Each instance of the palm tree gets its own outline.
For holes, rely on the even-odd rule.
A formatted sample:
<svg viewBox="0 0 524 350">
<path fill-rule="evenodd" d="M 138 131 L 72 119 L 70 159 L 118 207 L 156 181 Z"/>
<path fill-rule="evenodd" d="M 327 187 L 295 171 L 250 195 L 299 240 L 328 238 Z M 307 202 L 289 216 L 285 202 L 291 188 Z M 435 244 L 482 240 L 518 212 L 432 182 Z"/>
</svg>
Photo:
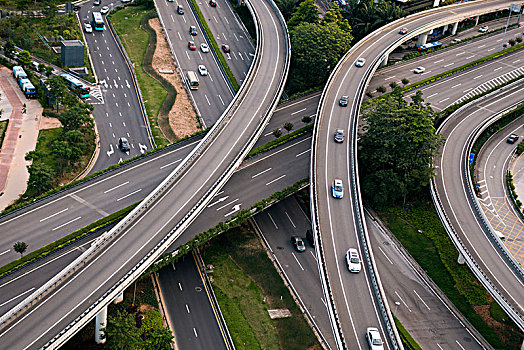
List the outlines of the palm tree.
<svg viewBox="0 0 524 350">
<path fill-rule="evenodd" d="M 13 248 L 16 252 L 21 254 L 21 257 L 23 257 L 23 253 L 26 251 L 28 246 L 27 245 L 25 242 L 17 241 L 13 246 Z"/>
</svg>

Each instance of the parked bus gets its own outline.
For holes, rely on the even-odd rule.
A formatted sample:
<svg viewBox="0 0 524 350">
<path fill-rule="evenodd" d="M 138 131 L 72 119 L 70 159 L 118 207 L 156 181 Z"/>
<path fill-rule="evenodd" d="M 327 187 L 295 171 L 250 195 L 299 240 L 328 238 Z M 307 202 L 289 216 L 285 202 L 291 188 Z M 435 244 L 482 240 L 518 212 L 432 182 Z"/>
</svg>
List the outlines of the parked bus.
<svg viewBox="0 0 524 350">
<path fill-rule="evenodd" d="M 198 90 L 199 85 L 199 81 L 197 76 L 195 72 L 193 71 L 187 71 L 187 81 L 188 85 L 191 90 Z"/>
<path fill-rule="evenodd" d="M 101 13 L 99 12 L 93 12 L 92 14 L 93 24 L 93 28 L 98 31 L 103 31 L 105 27 L 104 21 Z"/>
<path fill-rule="evenodd" d="M 60 76 L 64 79 L 70 90 L 72 91 L 82 99 L 87 98 L 90 96 L 90 87 L 85 84 L 75 77 L 69 74 L 61 74 Z"/>
<path fill-rule="evenodd" d="M 27 98 L 30 98 L 35 97 L 36 93 L 36 90 L 34 86 L 30 81 L 29 79 L 25 78 L 23 79 L 21 79 L 19 83 L 21 89 Z"/>
</svg>

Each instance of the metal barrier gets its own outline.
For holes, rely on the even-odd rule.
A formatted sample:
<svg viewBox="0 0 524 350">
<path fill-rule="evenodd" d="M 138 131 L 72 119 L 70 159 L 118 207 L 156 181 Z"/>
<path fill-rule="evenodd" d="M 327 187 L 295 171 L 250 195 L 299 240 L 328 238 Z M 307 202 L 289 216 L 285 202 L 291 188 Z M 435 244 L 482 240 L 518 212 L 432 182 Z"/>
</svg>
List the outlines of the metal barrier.
<svg viewBox="0 0 524 350">
<path fill-rule="evenodd" d="M 522 330 L 524 330 L 524 316 L 514 307 L 509 302 L 502 294 L 476 261 L 467 248 L 457 233 L 445 211 L 436 186 L 435 180 L 432 179 L 430 188 L 432 198 L 438 214 L 451 240 L 477 278 L 504 310 L 519 327 Z M 462 157 L 463 161 L 462 168 L 463 168 L 462 175 L 465 181 L 465 188 L 467 196 L 484 231 L 495 245 L 504 259 L 521 281 L 524 280 L 522 269 L 494 233 L 492 228 L 483 211 L 480 207 L 477 199 L 472 187 L 471 175 L 469 171 L 468 156 L 473 145 L 476 140 L 482 132 L 497 120 L 508 110 L 516 106 L 515 105 L 493 116 L 477 127 L 475 131 L 468 138 Z M 502 93 L 524 82 L 522 80 L 513 83 L 469 103 L 461 107 L 446 119 L 439 128 L 439 131 L 451 120 L 455 117 L 464 113 L 478 104 Z"/>
</svg>

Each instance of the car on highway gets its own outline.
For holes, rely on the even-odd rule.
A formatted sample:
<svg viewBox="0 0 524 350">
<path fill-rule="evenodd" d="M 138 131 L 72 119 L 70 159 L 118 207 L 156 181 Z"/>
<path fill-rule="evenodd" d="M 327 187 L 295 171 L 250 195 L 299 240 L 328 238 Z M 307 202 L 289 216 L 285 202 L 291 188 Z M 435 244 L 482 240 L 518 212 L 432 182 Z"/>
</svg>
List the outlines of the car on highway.
<svg viewBox="0 0 524 350">
<path fill-rule="evenodd" d="M 209 51 L 209 46 L 205 43 L 201 43 L 200 48 L 203 53 L 208 53 Z"/>
<path fill-rule="evenodd" d="M 207 69 L 205 65 L 200 65 L 198 66 L 198 70 L 200 74 L 200 75 L 205 76 L 209 75 L 208 74 L 208 73 Z"/>
<path fill-rule="evenodd" d="M 130 149 L 129 143 L 127 139 L 125 137 L 121 137 L 120 139 L 119 137 L 118 145 L 119 149 L 125 152 L 129 151 Z"/>
<path fill-rule="evenodd" d="M 339 105 L 343 107 L 346 107 L 348 103 L 348 96 L 344 95 L 340 98 L 339 103 Z"/>
<path fill-rule="evenodd" d="M 333 183 L 332 184 L 332 196 L 335 198 L 343 198 L 344 190 L 342 180 L 338 179 L 334 179 Z"/>
<path fill-rule="evenodd" d="M 229 53 L 230 52 L 230 48 L 229 45 L 225 44 L 222 45 L 222 49 L 225 53 Z"/>
<path fill-rule="evenodd" d="M 478 31 L 482 33 L 484 33 L 488 31 L 489 29 L 489 28 L 487 25 L 485 26 L 480 27 Z"/>
<path fill-rule="evenodd" d="M 178 5 L 177 8 L 177 10 L 176 10 L 179 15 L 183 15 L 184 13 L 184 9 L 182 5 Z"/>
<path fill-rule="evenodd" d="M 399 30 L 399 34 L 402 34 L 403 35 L 407 33 L 408 31 L 408 29 L 404 27 Z"/>
<path fill-rule="evenodd" d="M 424 72 L 425 72 L 425 68 L 421 66 L 420 66 L 416 68 L 415 68 L 413 72 L 416 74 L 420 74 Z"/>
<path fill-rule="evenodd" d="M 88 33 L 92 33 L 93 31 L 91 24 L 87 23 L 84 24 L 85 32 Z"/>
<path fill-rule="evenodd" d="M 342 129 L 336 129 L 334 136 L 334 141 L 338 143 L 343 143 L 344 139 L 344 130 Z"/>
<path fill-rule="evenodd" d="M 101 0 L 94 0 L 93 5 L 96 6 L 100 5 L 101 4 Z"/>
<path fill-rule="evenodd" d="M 188 44 L 188 46 L 189 50 L 193 50 L 192 51 L 196 50 L 196 46 L 194 42 L 193 41 L 189 41 Z"/>
<path fill-rule="evenodd" d="M 216 7 L 217 5 L 217 4 L 214 0 L 210 0 L 209 3 L 210 6 L 212 7 Z"/>
<path fill-rule="evenodd" d="M 291 238 L 291 242 L 297 252 L 303 252 L 307 249 L 306 248 L 305 244 L 303 240 L 300 236 L 292 236 Z"/>
<path fill-rule="evenodd" d="M 357 273 L 361 271 L 361 264 L 358 252 L 355 248 L 349 248 L 347 252 L 346 253 L 346 263 L 349 271 L 355 273 Z"/>
<path fill-rule="evenodd" d="M 511 134 L 507 139 L 506 142 L 510 144 L 514 144 L 519 138 L 519 136 L 515 134 Z"/>
<path fill-rule="evenodd" d="M 121 0 L 122 3 L 129 3 L 133 0 Z"/>
<path fill-rule="evenodd" d="M 366 331 L 366 338 L 369 345 L 369 349 L 372 350 L 382 350 L 384 349 L 382 340 L 381 339 L 380 334 L 377 328 L 373 327 L 368 327 Z"/>
<path fill-rule="evenodd" d="M 364 58 L 358 58 L 356 62 L 355 61 L 355 66 L 359 67 L 363 67 L 366 61 L 366 59 Z"/>
<path fill-rule="evenodd" d="M 105 6 L 101 8 L 100 13 L 103 14 L 107 14 L 109 11 L 109 7 L 107 6 Z"/>
<path fill-rule="evenodd" d="M 196 26 L 190 26 L 189 31 L 190 35 L 195 36 L 197 35 L 197 31 Z"/>
</svg>

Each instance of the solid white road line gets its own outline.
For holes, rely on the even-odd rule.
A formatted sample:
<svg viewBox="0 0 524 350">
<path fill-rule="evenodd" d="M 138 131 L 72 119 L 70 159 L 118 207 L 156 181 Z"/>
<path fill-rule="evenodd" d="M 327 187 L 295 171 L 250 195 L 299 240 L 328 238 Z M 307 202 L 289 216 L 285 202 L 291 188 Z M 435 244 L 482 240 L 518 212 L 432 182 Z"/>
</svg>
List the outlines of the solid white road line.
<svg viewBox="0 0 524 350">
<path fill-rule="evenodd" d="M 141 191 L 143 189 L 139 189 L 137 190 L 132 192 L 116 200 L 118 201 L 122 200 L 137 193 Z"/>
<path fill-rule="evenodd" d="M 52 231 L 54 231 L 61 228 L 62 227 L 67 225 L 75 221 L 76 221 L 81 218 L 80 216 L 76 218 L 63 224 L 52 229 Z"/>
<path fill-rule="evenodd" d="M 34 287 L 8 300 L 1 304 L 0 303 L 0 307 L 5 305 L 14 300 L 30 292 L 35 289 Z"/>
<path fill-rule="evenodd" d="M 40 220 L 40 222 L 46 221 L 47 220 L 68 210 L 68 208 L 66 208 L 62 210 L 47 217 Z"/>
<path fill-rule="evenodd" d="M 258 177 L 258 176 L 267 172 L 271 170 L 272 169 L 271 167 L 267 169 L 262 171 L 259 173 L 252 176 L 252 178 Z"/>
<path fill-rule="evenodd" d="M 285 174 L 281 176 L 267 183 L 266 182 L 266 186 L 267 186 L 285 177 L 287 175 Z"/>
<path fill-rule="evenodd" d="M 171 162 L 160 167 L 160 169 L 164 169 L 165 168 L 181 161 L 183 159 L 178 159 L 178 160 Z"/>
<path fill-rule="evenodd" d="M 300 268 L 302 269 L 303 272 L 304 270 L 304 268 L 302 266 L 294 253 L 293 251 L 292 254 Z"/>
<path fill-rule="evenodd" d="M 114 187 L 103 192 L 103 193 L 107 193 L 112 191 L 129 183 L 129 181 L 127 181 L 123 183 Z"/>
</svg>

